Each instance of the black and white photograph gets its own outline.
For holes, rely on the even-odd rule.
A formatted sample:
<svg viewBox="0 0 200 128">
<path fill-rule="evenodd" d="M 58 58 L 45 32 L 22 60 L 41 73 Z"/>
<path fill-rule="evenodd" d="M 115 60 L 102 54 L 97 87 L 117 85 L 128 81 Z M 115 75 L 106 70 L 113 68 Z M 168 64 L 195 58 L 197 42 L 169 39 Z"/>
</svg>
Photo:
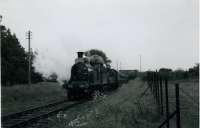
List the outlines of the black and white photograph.
<svg viewBox="0 0 200 128">
<path fill-rule="evenodd" d="M 1 120 L 0 127 L 5 128 L 199 128 L 199 66 L 200 62 L 199 53 L 199 0 L 0 0 L 0 27 L 1 65 L 1 106 Z"/>
</svg>

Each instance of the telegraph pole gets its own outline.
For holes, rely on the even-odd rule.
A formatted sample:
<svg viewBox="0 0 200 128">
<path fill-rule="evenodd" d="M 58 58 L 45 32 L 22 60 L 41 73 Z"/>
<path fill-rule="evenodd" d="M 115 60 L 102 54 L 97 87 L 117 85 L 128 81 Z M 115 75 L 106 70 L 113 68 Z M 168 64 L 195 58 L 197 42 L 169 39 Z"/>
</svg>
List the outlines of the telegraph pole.
<svg viewBox="0 0 200 128">
<path fill-rule="evenodd" d="M 28 83 L 30 87 L 31 84 L 31 48 L 30 44 L 32 33 L 30 30 L 27 32 L 28 46 L 28 64 L 29 62 L 28 69 Z"/>
</svg>

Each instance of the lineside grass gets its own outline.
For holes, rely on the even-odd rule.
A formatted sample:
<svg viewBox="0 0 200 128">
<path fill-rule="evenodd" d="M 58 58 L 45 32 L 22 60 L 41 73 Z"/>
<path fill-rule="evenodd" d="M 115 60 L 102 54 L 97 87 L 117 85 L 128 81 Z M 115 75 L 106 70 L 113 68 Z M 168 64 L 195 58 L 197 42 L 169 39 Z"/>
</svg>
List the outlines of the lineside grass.
<svg viewBox="0 0 200 128">
<path fill-rule="evenodd" d="M 48 127 L 55 128 L 62 128 L 67 127 L 71 128 L 75 127 L 88 128 L 134 128 L 132 127 L 139 128 L 153 128 L 157 127 L 160 123 L 160 118 L 157 112 L 156 106 L 153 99 L 152 95 L 149 91 L 141 98 L 139 98 L 148 86 L 144 82 L 139 79 L 134 80 L 124 85 L 116 91 L 108 95 L 101 95 L 97 94 L 94 100 L 66 111 L 60 112 L 57 116 L 49 118 L 49 122 Z"/>
<path fill-rule="evenodd" d="M 49 103 L 64 99 L 66 94 L 65 93 L 65 92 L 59 84 L 57 83 L 44 82 L 42 83 L 34 84 L 29 87 L 28 85 L 17 85 L 9 87 L 1 87 L 1 109 L 2 115 L 5 115 L 21 111 L 32 108 L 33 107 L 44 105 L 48 103 Z"/>
<path fill-rule="evenodd" d="M 140 128 L 152 128 L 157 126 L 159 121 L 159 115 L 157 114 L 156 107 L 152 99 L 153 98 L 150 93 L 140 99 L 141 95 L 145 90 L 147 87 L 144 82 L 143 82 L 139 80 L 134 80 L 136 81 L 132 81 L 123 88 L 121 89 L 116 93 L 96 107 L 96 112 L 92 114 L 91 118 L 89 119 L 88 120 L 88 126 L 86 126 L 86 127 L 109 128 L 131 128 L 135 127 Z"/>
<path fill-rule="evenodd" d="M 175 81 L 171 81 L 169 84 L 169 94 L 170 108 L 170 112 L 173 112 L 175 109 L 175 90 L 174 85 L 175 83 L 179 83 L 180 90 L 180 104 L 181 120 L 181 124 L 182 128 L 199 128 L 199 81 L 196 79 L 191 79 L 189 80 Z M 176 119 L 175 117 L 170 123 L 171 123 L 173 127 L 171 128 L 176 128 L 174 127 Z"/>
</svg>

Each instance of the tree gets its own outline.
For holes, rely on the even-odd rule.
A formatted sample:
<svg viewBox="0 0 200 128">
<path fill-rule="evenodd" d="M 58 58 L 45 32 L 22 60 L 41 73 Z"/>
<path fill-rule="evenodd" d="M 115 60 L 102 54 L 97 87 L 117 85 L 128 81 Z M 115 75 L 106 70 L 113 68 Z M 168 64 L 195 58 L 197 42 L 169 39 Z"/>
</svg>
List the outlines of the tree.
<svg viewBox="0 0 200 128">
<path fill-rule="evenodd" d="M 199 77 L 199 63 L 196 63 L 195 66 L 194 66 L 191 68 L 189 68 L 189 71 L 188 71 L 190 75 L 190 76 L 195 77 Z"/>
<path fill-rule="evenodd" d="M 174 73 L 176 79 L 183 79 L 185 75 L 185 71 L 183 69 L 179 68 L 175 70 Z"/>
<path fill-rule="evenodd" d="M 160 67 L 159 72 L 172 72 L 172 69 L 166 68 L 161 68 Z"/>
<path fill-rule="evenodd" d="M 111 62 L 110 58 L 109 60 L 108 58 L 104 52 L 100 50 L 96 49 L 93 49 L 89 50 L 85 52 L 85 56 L 89 56 L 88 57 L 93 55 L 97 55 L 102 57 L 104 62 L 105 62 L 106 65 L 109 65 Z"/>
<path fill-rule="evenodd" d="M 6 27 L 5 26 L 1 26 L 2 43 L 1 46 L 1 59 L 2 63 L 1 68 L 1 73 L 2 85 L 9 85 L 27 83 L 28 81 L 28 58 L 28 54 L 20 44 L 19 40 L 17 39 L 16 35 L 11 33 L 10 29 L 6 29 Z M 34 67 L 30 67 L 32 68 L 32 70 L 31 74 L 38 75 L 37 77 L 42 77 L 42 75 L 35 72 L 35 71 Z M 34 57 L 32 57 L 32 64 L 33 62 Z M 34 82 L 34 77 L 32 79 Z M 33 56 L 35 55 L 31 55 Z"/>
<path fill-rule="evenodd" d="M 159 72 L 163 78 L 172 78 L 172 69 L 166 68 L 161 68 L 160 67 Z"/>
</svg>

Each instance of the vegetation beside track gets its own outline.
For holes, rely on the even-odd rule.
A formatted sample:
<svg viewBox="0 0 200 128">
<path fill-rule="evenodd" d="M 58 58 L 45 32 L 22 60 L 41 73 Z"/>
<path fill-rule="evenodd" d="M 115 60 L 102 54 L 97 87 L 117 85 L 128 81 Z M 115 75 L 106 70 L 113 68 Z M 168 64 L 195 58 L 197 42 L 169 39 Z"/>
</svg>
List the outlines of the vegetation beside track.
<svg viewBox="0 0 200 128">
<path fill-rule="evenodd" d="M 141 95 L 148 87 L 146 83 L 137 78 L 129 83 L 125 84 L 119 89 L 108 94 L 100 95 L 97 93 L 94 100 L 83 103 L 74 107 L 69 110 L 60 112 L 55 116 L 47 118 L 48 123 L 48 127 L 53 128 L 60 128 L 67 127 L 72 128 L 76 127 L 87 128 L 91 127 L 100 128 L 130 128 L 134 127 L 141 128 L 154 128 L 158 126 L 162 121 L 165 117 L 159 116 L 156 105 L 150 90 L 146 91 L 145 95 L 141 97 Z M 8 113 L 12 111 L 24 110 L 37 105 L 41 105 L 64 97 L 65 95 L 64 91 L 61 86 L 56 83 L 42 83 L 29 87 L 24 85 L 20 86 L 15 86 L 8 88 L 2 87 L 2 113 Z M 199 102 L 198 80 L 190 80 L 186 81 L 179 81 L 180 87 L 181 120 L 182 128 L 198 128 L 198 114 L 199 116 L 198 110 Z M 175 94 L 173 86 L 177 81 L 170 81 L 169 84 L 170 111 L 174 110 L 174 94 Z M 174 128 L 175 119 L 170 121 L 172 128 Z"/>
<path fill-rule="evenodd" d="M 180 104 L 181 122 L 182 128 L 199 128 L 199 80 L 197 79 L 187 79 L 183 80 L 169 81 L 169 92 L 170 110 L 171 112 L 175 110 L 175 92 L 174 85 L 175 83 L 179 83 L 180 91 Z M 170 122 L 172 125 L 175 124 L 176 120 L 176 118 L 172 118 L 174 119 Z M 173 126 L 172 128 L 174 128 Z"/>
<path fill-rule="evenodd" d="M 159 117 L 157 113 L 154 111 L 156 111 L 156 107 L 154 103 L 153 98 L 150 92 L 146 94 L 149 96 L 141 97 L 141 94 L 145 91 L 147 87 L 145 82 L 144 82 L 139 79 L 134 80 L 136 81 L 131 81 L 116 93 L 108 98 L 108 99 L 97 105 L 92 115 L 91 113 L 91 118 L 87 120 L 88 122 L 88 126 L 90 127 L 105 128 L 131 128 L 135 127 L 140 128 L 154 128 L 158 125 L 159 121 Z"/>
<path fill-rule="evenodd" d="M 102 96 L 97 94 L 95 99 L 84 104 L 82 104 L 73 108 L 68 111 L 59 112 L 56 116 L 48 118 L 48 127 L 53 128 L 64 128 L 62 127 L 72 128 L 76 127 L 83 128 L 88 128 L 92 127 L 99 128 L 131 128 L 135 127 L 140 128 L 155 128 L 159 126 L 166 117 L 158 114 L 158 110 L 151 92 L 150 93 L 150 89 L 147 89 L 147 84 L 139 79 L 135 79 L 134 81 L 131 81 L 120 88 L 116 91 L 111 94 L 107 95 L 106 94 Z M 181 124 L 183 128 L 198 128 L 198 119 L 199 121 L 198 114 L 199 116 L 198 109 L 199 102 L 198 80 L 191 80 L 189 81 L 182 81 L 179 83 L 182 90 L 180 90 L 181 118 Z M 174 110 L 175 105 L 174 86 L 175 81 L 170 81 L 169 85 L 170 111 Z M 176 119 L 175 118 L 170 121 L 170 128 L 175 128 L 175 123 Z M 141 95 L 145 90 L 149 90 L 143 96 Z"/>
<path fill-rule="evenodd" d="M 92 127 L 99 128 L 130 128 L 134 127 L 141 128 L 155 128 L 159 123 L 159 117 L 156 112 L 156 107 L 152 96 L 150 92 L 144 98 L 138 99 L 141 95 L 142 91 L 143 93 L 147 87 L 146 83 L 138 79 L 134 79 L 136 80 L 131 81 L 127 84 L 123 85 L 122 87 L 108 95 L 100 95 L 97 93 L 94 100 L 81 105 L 77 106 L 73 108 L 68 111 L 61 112 L 54 117 L 49 118 L 48 127 L 54 128 L 58 128 L 69 127 L 69 128 L 76 127 L 88 128 Z"/>
<path fill-rule="evenodd" d="M 29 87 L 28 85 L 17 85 L 9 87 L 3 87 L 2 85 L 1 92 L 1 109 L 2 115 L 5 115 L 17 112 L 22 111 L 35 107 L 47 104 L 47 103 L 51 103 L 56 101 L 64 99 L 66 94 L 61 85 L 58 84 L 60 83 L 46 82 L 41 82 L 43 83 L 33 84 L 33 85 Z"/>
</svg>

